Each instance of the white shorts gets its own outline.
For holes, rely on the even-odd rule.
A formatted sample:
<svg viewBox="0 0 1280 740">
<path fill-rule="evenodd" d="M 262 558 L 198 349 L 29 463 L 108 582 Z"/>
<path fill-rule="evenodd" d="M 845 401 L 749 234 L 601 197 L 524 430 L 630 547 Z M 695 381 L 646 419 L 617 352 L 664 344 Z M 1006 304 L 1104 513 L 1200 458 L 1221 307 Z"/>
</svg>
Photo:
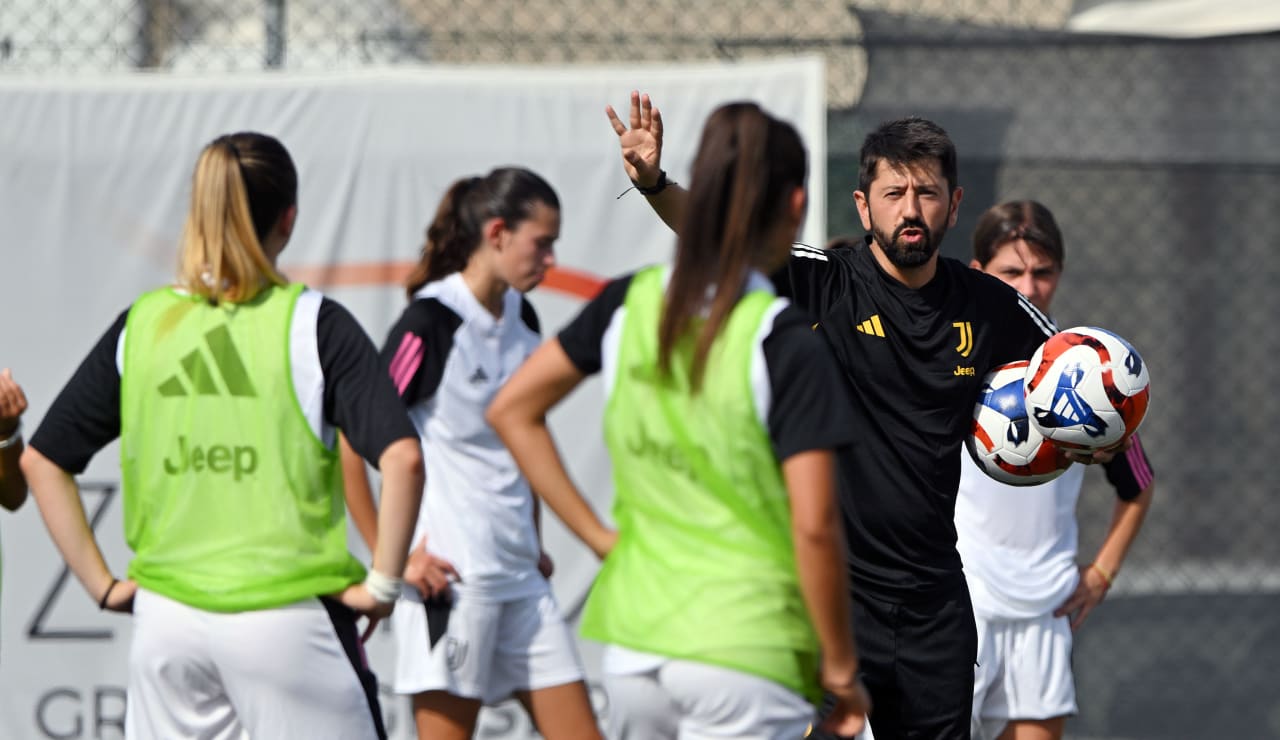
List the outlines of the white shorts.
<svg viewBox="0 0 1280 740">
<path fill-rule="evenodd" d="M 468 597 L 455 589 L 452 606 L 447 611 L 447 626 L 433 648 L 430 644 L 427 607 L 421 602 L 402 597 L 392 615 L 392 628 L 398 645 L 394 691 L 409 695 L 438 689 L 460 697 L 480 699 L 484 704 L 494 704 L 511 696 L 515 691 L 543 689 L 583 680 L 584 674 L 572 636 L 549 589 L 541 593 L 511 601 L 489 601 Z"/>
<path fill-rule="evenodd" d="M 978 634 L 978 649 L 973 708 L 973 733 L 975 738 L 995 738 L 1009 720 L 1039 720 L 1075 714 L 1077 709 L 1071 661 L 1072 639 L 1068 618 L 1049 615 L 1023 620 L 987 620 L 980 616 L 975 617 Z"/>
<path fill-rule="evenodd" d="M 197 609 L 139 588 L 134 601 L 134 628 L 130 652 L 125 735 L 129 740 L 184 738 L 215 740 L 247 738 L 386 738 L 374 676 L 366 666 L 353 611 L 331 600 L 310 599 L 279 608 L 236 613 L 216 613 Z"/>
<path fill-rule="evenodd" d="M 609 701 L 605 718 L 611 740 L 657 740 L 666 739 L 693 740 L 735 738 L 746 740 L 796 740 L 802 737 L 815 718 L 815 708 L 804 697 L 777 683 L 755 675 L 704 663 L 664 658 L 610 646 L 606 648 L 604 682 Z"/>
</svg>

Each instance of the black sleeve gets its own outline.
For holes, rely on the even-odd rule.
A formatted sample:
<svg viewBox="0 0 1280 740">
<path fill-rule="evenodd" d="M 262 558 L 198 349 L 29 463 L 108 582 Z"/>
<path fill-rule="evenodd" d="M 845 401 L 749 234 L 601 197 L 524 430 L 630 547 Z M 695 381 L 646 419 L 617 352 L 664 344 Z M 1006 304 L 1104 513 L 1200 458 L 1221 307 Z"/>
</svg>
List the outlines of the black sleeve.
<svg viewBox="0 0 1280 740">
<path fill-rule="evenodd" d="M 996 344 L 992 359 L 995 364 L 1024 360 L 1029 360 L 1039 346 L 1058 330 L 1051 319 L 1036 308 L 1023 296 L 1011 287 L 994 277 L 965 267 L 981 285 L 985 284 L 984 296 L 992 307 L 986 312 L 995 327 Z"/>
<path fill-rule="evenodd" d="M 380 456 L 393 442 L 406 437 L 417 438 L 416 432 L 387 375 L 380 366 L 377 353 L 371 341 L 350 313 L 338 303 L 326 298 L 321 303 L 317 319 L 317 344 L 322 373 L 325 380 L 323 406 L 325 419 L 341 430 L 357 453 L 376 466 Z"/>
<path fill-rule="evenodd" d="M 70 474 L 82 474 L 96 452 L 118 437 L 121 431 L 120 398 L 121 381 L 116 362 L 117 347 L 129 312 L 126 308 L 102 336 L 58 395 L 28 444 Z"/>
<path fill-rule="evenodd" d="M 810 317 L 797 309 L 789 308 L 779 314 L 763 344 L 772 397 L 767 423 L 776 455 L 780 461 L 800 452 L 818 449 L 836 449 L 854 442 L 856 432 L 845 381 L 829 346 L 823 337 L 810 329 Z"/>
<path fill-rule="evenodd" d="M 817 318 L 823 317 L 831 305 L 848 295 L 852 288 L 846 259 L 849 248 L 841 247 L 828 250 L 797 244 L 792 247 L 790 256 L 785 266 L 771 276 L 778 295 L 789 298 L 795 305 Z"/>
<path fill-rule="evenodd" d="M 1132 438 L 1134 442 L 1129 449 L 1117 455 L 1109 462 L 1104 465 L 1106 476 L 1110 484 L 1114 487 L 1117 497 L 1125 501 L 1132 501 L 1138 497 L 1141 492 L 1152 485 L 1154 481 L 1154 472 L 1139 437 L 1135 433 Z"/>
<path fill-rule="evenodd" d="M 431 400 L 435 394 L 442 379 L 446 362 L 452 348 L 455 334 L 462 321 L 461 317 L 434 297 L 412 300 L 389 332 L 380 354 L 382 370 L 390 377 L 404 407 Z"/>
<path fill-rule="evenodd" d="M 559 342 L 572 363 L 584 376 L 599 372 L 602 366 L 602 343 L 604 335 L 615 313 L 624 303 L 632 276 L 628 275 L 611 281 L 558 335 Z"/>
<path fill-rule="evenodd" d="M 521 306 L 521 318 L 523 323 L 532 331 L 537 335 L 541 336 L 540 320 L 532 304 L 528 301 L 527 297 L 522 297 Z"/>
</svg>

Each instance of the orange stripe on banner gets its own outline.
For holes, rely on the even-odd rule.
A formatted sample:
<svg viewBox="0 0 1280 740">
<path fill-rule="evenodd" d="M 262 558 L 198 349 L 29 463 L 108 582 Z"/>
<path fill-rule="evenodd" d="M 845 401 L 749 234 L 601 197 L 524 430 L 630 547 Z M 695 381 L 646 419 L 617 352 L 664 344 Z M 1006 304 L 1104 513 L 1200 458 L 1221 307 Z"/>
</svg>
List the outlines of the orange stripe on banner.
<svg viewBox="0 0 1280 740">
<path fill-rule="evenodd" d="M 551 268 L 543 280 L 541 287 L 587 300 L 595 298 L 605 286 L 607 281 L 591 273 L 559 268 Z"/>
<path fill-rule="evenodd" d="M 357 286 L 403 285 L 415 263 L 403 262 L 353 263 L 318 265 L 301 265 L 282 267 L 281 271 L 291 279 L 318 288 Z M 563 268 L 552 268 L 547 274 L 540 287 L 587 300 L 594 298 L 606 284 L 606 280 L 590 273 Z"/>
</svg>

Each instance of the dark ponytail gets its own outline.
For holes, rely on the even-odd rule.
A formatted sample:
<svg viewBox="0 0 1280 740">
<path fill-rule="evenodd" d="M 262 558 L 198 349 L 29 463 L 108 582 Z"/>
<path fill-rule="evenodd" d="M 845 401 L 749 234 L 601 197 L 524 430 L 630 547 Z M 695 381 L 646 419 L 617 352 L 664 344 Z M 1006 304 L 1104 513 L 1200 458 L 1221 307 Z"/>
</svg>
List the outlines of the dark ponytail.
<svg viewBox="0 0 1280 740">
<path fill-rule="evenodd" d="M 481 242 L 483 225 L 492 218 L 502 218 L 507 229 L 514 229 L 532 214 L 537 205 L 542 204 L 558 211 L 560 207 L 556 192 L 542 177 L 525 168 L 507 167 L 494 170 L 484 177 L 468 177 L 456 181 L 441 199 L 432 222 L 428 227 L 419 260 L 406 281 L 406 292 L 410 299 L 423 286 L 464 269 Z"/>
<path fill-rule="evenodd" d="M 716 109 L 707 120 L 693 168 L 685 219 L 679 230 L 676 255 L 659 329 L 659 370 L 670 375 L 673 352 L 682 338 L 696 330 L 696 345 L 690 375 L 693 391 L 698 391 L 712 345 L 742 294 L 743 285 L 752 267 L 764 261 L 761 253 L 768 248 L 768 233 L 785 213 L 790 193 L 805 184 L 807 173 L 806 152 L 797 131 L 789 124 L 771 116 L 753 103 L 731 103 Z M 713 292 L 705 321 L 696 321 L 706 308 L 708 286 Z"/>
<path fill-rule="evenodd" d="M 468 194 L 481 179 L 477 176 L 457 180 L 441 199 L 434 217 L 426 232 L 426 240 L 421 249 L 419 260 L 407 280 L 407 293 L 410 298 L 424 285 L 460 270 L 465 266 L 480 239 L 476 224 L 472 224 L 462 217 L 461 207 Z"/>
</svg>

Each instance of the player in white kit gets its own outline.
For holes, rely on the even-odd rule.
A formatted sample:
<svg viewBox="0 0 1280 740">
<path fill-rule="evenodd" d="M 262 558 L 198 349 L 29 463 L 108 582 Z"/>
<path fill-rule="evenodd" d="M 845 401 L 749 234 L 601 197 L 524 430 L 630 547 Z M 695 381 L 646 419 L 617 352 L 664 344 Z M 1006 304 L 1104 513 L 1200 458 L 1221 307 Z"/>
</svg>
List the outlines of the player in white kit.
<svg viewBox="0 0 1280 740">
<path fill-rule="evenodd" d="M 523 293 L 534 288 L 554 263 L 553 248 L 561 227 L 558 197 L 548 183 L 530 170 L 510 167 L 455 182 L 440 202 L 416 268 L 408 280 L 409 304 L 389 333 L 381 358 L 421 436 L 428 471 L 414 543 L 406 576 L 406 587 L 392 623 L 399 647 L 394 690 L 412 695 L 419 738 L 465 738 L 473 734 L 480 706 L 515 696 L 527 709 L 542 736 L 549 738 L 599 738 L 576 647 L 549 587 L 550 562 L 541 551 L 534 496 L 507 450 L 484 419 L 486 407 L 499 388 L 540 342 L 538 318 Z"/>
<path fill-rule="evenodd" d="M 985 475 L 964 451 L 955 518 L 958 542 L 977 622 L 979 646 L 975 679 L 972 736 L 977 740 L 1055 740 L 1062 737 L 1067 716 L 1077 712 L 1071 662 L 1072 632 L 1106 596 L 1150 506 L 1154 489 L 1153 471 L 1136 435 L 1131 446 L 1102 464 L 1118 498 L 1107 538 L 1089 565 L 1076 565 L 1078 529 L 1075 512 L 1085 467 L 1075 464 L 1055 480 L 1031 488 L 1008 486 Z M 1047 314 L 1065 262 L 1061 233 L 1048 209 L 1032 200 L 995 205 L 980 217 L 973 236 L 974 257 L 971 266 L 1004 280 Z"/>
</svg>

